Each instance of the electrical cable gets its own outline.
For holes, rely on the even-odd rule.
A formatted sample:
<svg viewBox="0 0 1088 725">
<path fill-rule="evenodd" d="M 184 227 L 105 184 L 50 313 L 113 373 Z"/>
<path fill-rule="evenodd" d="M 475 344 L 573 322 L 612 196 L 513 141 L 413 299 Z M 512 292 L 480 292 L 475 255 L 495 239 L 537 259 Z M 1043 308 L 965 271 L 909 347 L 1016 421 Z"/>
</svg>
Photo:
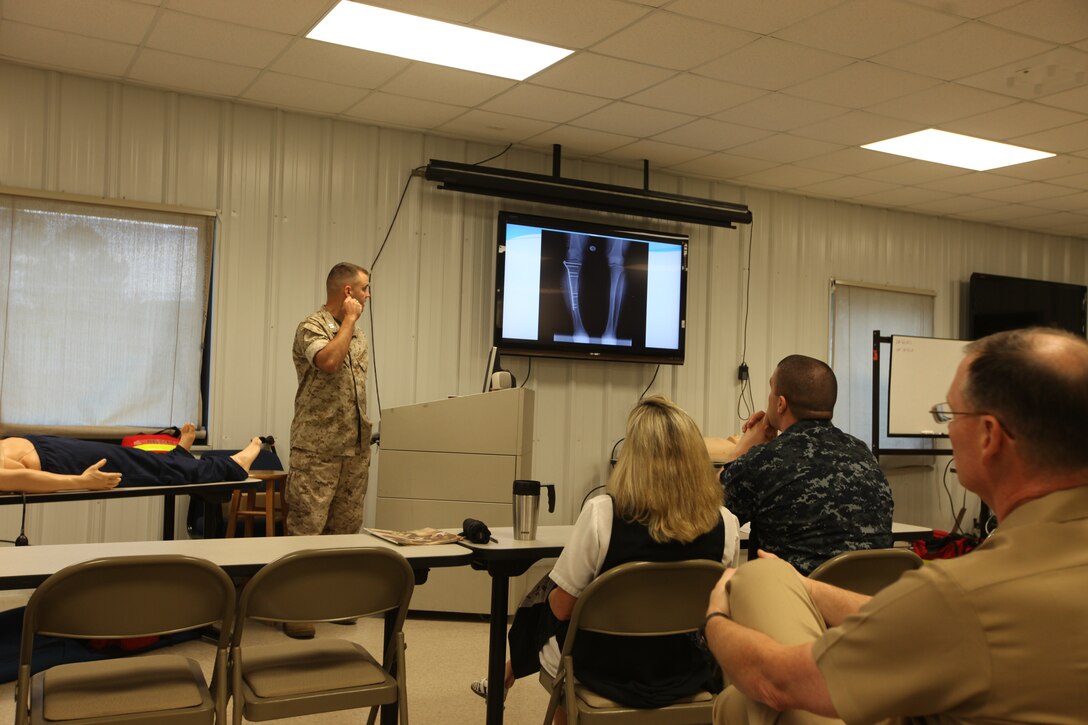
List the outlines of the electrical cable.
<svg viewBox="0 0 1088 725">
<path fill-rule="evenodd" d="M 507 153 L 512 146 L 512 141 L 500 152 L 488 158 L 481 161 L 474 162 L 472 165 L 480 165 L 486 163 L 499 157 Z"/>
<path fill-rule="evenodd" d="M 522 383 L 520 387 L 524 388 L 526 385 L 531 375 L 532 371 L 532 357 L 528 357 L 528 369 Z"/>
<path fill-rule="evenodd" d="M 747 367 L 746 356 L 748 320 L 749 316 L 750 300 L 751 268 L 752 251 L 754 232 L 754 217 L 749 227 L 749 235 L 744 300 L 744 315 L 742 333 L 742 344 L 741 365 Z M 750 378 L 750 374 L 742 383 L 736 411 L 738 419 L 747 420 L 755 411 L 754 400 L 752 396 Z M 742 414 L 741 408 L 743 404 L 747 412 Z M 747 393 L 748 399 L 744 399 Z"/>
<path fill-rule="evenodd" d="M 956 512 L 952 495 L 948 486 L 947 477 L 949 471 L 955 459 L 950 457 L 944 469 L 941 480 L 944 490 L 949 502 L 950 512 L 955 520 L 956 516 Z M 954 531 L 949 533 L 955 533 Z"/>
<path fill-rule="evenodd" d="M 646 387 L 639 396 L 638 400 L 641 401 L 649 390 L 653 383 L 655 381 L 661 366 L 658 364 L 655 369 L 654 374 L 650 381 Z"/>
<path fill-rule="evenodd" d="M 602 484 L 590 489 L 585 496 L 580 504 L 579 511 L 583 508 L 585 504 L 588 500 L 590 496 L 593 492 L 606 487 L 604 484 Z"/>
</svg>

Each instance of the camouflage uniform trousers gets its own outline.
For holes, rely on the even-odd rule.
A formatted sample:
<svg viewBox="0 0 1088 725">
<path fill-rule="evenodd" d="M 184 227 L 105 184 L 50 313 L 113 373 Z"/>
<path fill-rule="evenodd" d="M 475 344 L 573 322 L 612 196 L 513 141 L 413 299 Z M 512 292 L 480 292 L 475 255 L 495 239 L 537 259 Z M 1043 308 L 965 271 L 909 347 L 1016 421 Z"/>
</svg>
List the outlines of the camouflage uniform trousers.
<svg viewBox="0 0 1088 725">
<path fill-rule="evenodd" d="M 368 446 L 353 456 L 331 456 L 327 454 L 293 449 L 290 456 L 290 471 L 286 488 L 288 507 L 287 531 L 292 535 L 357 534 L 362 526 L 364 498 L 368 484 L 370 450 Z"/>
</svg>

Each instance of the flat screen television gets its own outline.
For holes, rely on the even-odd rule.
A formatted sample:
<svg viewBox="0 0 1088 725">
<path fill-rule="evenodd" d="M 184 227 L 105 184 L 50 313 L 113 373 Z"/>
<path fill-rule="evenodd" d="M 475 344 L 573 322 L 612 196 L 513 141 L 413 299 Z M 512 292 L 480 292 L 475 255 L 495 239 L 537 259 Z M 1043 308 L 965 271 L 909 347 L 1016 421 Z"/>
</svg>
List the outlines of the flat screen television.
<svg viewBox="0 0 1088 725">
<path fill-rule="evenodd" d="M 683 235 L 501 211 L 498 217 L 494 328 L 493 344 L 502 352 L 525 355 L 673 364 L 684 363 L 688 236 Z"/>
<path fill-rule="evenodd" d="M 969 283 L 969 335 L 971 339 L 977 339 L 996 332 L 1033 326 L 1047 326 L 1060 328 L 1082 336 L 1086 336 L 1086 297 L 1088 286 L 978 273 L 972 273 Z"/>
</svg>

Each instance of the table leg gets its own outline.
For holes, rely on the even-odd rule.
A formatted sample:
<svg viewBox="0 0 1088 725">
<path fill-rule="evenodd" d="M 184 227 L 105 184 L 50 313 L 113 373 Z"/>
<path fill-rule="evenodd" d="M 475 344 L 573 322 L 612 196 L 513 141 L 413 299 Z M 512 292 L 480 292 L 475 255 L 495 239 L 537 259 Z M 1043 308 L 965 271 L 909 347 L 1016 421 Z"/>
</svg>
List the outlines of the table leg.
<svg viewBox="0 0 1088 725">
<path fill-rule="evenodd" d="M 503 721 L 506 642 L 507 617 L 509 590 L 509 579 L 506 575 L 492 573 L 492 588 L 489 635 L 488 674 L 488 688 L 486 706 L 486 725 L 502 725 Z"/>
<path fill-rule="evenodd" d="M 163 500 L 164 500 L 162 538 L 166 542 L 174 539 L 175 513 L 175 495 L 164 495 Z"/>
</svg>

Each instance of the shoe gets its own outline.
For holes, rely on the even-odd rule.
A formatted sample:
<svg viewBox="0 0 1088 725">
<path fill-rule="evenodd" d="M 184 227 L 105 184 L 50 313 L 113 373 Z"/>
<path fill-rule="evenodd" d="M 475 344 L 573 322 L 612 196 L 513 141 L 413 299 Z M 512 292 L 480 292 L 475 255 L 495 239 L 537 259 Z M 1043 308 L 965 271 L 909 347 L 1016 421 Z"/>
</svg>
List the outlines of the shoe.
<svg viewBox="0 0 1088 725">
<path fill-rule="evenodd" d="M 338 620 L 334 620 L 330 622 L 331 624 L 348 626 L 357 624 L 357 618 L 351 618 Z"/>
<path fill-rule="evenodd" d="M 487 699 L 488 684 L 487 678 L 484 677 L 470 683 L 470 688 L 472 692 L 485 699 Z M 510 688 L 504 688 L 503 701 L 505 701 L 509 694 Z"/>
<path fill-rule="evenodd" d="M 313 624 L 307 623 L 283 622 L 283 631 L 289 637 L 296 639 L 312 639 L 315 635 L 315 629 Z"/>
</svg>

